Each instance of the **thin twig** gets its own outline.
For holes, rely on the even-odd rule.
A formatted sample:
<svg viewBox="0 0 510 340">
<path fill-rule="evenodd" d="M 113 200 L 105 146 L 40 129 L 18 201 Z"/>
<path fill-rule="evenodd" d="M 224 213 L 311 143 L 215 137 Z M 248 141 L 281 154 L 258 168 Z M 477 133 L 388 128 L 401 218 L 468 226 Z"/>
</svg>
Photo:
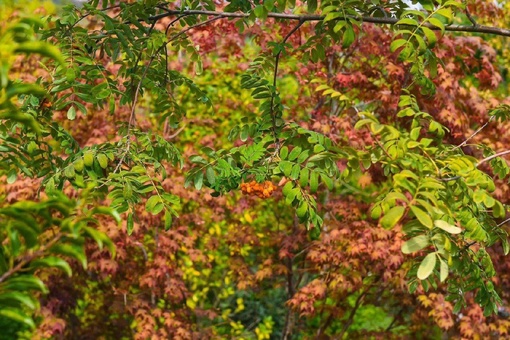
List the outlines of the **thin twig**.
<svg viewBox="0 0 510 340">
<path fill-rule="evenodd" d="M 275 57 L 274 75 L 273 80 L 273 93 L 271 97 L 271 101 L 270 105 L 272 124 L 273 134 L 275 145 L 275 155 L 279 152 L 280 147 L 280 143 L 279 139 L 277 135 L 276 116 L 274 110 L 274 101 L 276 93 L 276 89 L 277 77 L 279 62 L 280 56 L 283 50 L 281 47 Z M 285 36 L 282 43 L 283 46 L 293 33 L 294 33 L 304 24 L 305 20 L 300 20 L 296 26 Z"/>
<path fill-rule="evenodd" d="M 400 308 L 398 312 L 394 315 L 393 319 L 389 326 L 387 327 L 385 331 L 388 332 L 392 329 L 395 324 L 396 320 L 397 322 L 397 316 L 398 318 L 401 314 L 404 308 L 402 308 L 404 307 Z"/>
<path fill-rule="evenodd" d="M 477 241 L 473 241 L 471 242 L 466 244 L 461 250 L 461 252 L 465 251 L 466 250 L 472 246 L 473 245 L 477 243 Z"/>
<path fill-rule="evenodd" d="M 483 125 L 478 129 L 463 142 L 454 148 L 454 150 L 463 146 L 467 144 L 467 142 L 477 135 L 479 133 L 493 120 L 495 116 L 491 116 L 489 120 Z"/>
<path fill-rule="evenodd" d="M 186 127 L 186 125 L 183 125 L 183 126 L 179 128 L 176 132 L 171 135 L 167 137 L 166 136 L 166 140 L 170 140 L 174 138 L 182 132 Z"/>
<path fill-rule="evenodd" d="M 479 26 L 478 25 L 474 18 L 472 17 L 467 5 L 467 1 L 464 1 L 465 9 L 465 11 L 464 11 L 469 21 L 472 23 L 473 27 Z"/>
<path fill-rule="evenodd" d="M 499 227 L 500 227 L 504 224 L 510 221 L 510 218 L 507 219 L 501 222 L 496 226 Z"/>
<path fill-rule="evenodd" d="M 510 150 L 506 150 L 495 154 L 491 156 L 485 158 L 480 161 L 476 164 L 476 167 L 479 167 L 480 165 L 493 159 L 504 155 L 510 154 Z"/>
<path fill-rule="evenodd" d="M 345 323 L 343 328 L 340 334 L 339 339 L 343 339 L 343 336 L 351 325 L 353 321 L 355 315 L 357 311 L 362 304 L 365 297 L 369 290 L 370 290 L 371 286 L 369 286 L 366 290 L 361 293 L 356 300 L 356 301 L 352 310 L 351 311 L 346 323 Z"/>
<path fill-rule="evenodd" d="M 444 178 L 436 178 L 438 181 L 447 182 L 456 180 L 462 177 L 460 176 L 452 176 L 454 177 Z"/>
</svg>

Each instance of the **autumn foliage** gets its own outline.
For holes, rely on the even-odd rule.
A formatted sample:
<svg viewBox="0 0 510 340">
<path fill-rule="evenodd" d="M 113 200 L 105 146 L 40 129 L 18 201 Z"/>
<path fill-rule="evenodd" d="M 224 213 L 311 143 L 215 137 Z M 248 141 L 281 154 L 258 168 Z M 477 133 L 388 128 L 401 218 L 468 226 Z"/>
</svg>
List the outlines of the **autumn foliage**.
<svg viewBox="0 0 510 340">
<path fill-rule="evenodd" d="M 351 4 L 348 20 L 338 20 L 337 1 L 292 3 L 295 12 L 331 14 L 332 20 L 300 21 L 271 17 L 271 13 L 293 13 L 290 4 L 239 1 L 196 4 L 196 9 L 248 14 L 246 18 L 172 13 L 179 4 L 154 1 L 111 3 L 95 1 L 81 10 L 71 7 L 62 11 L 47 3 L 31 11 L 45 22 L 25 34 L 46 40 L 61 51 L 66 67 L 59 66 L 58 54 L 22 51 L 0 39 L 0 56 L 8 50 L 9 79 L 41 87 L 0 102 L 0 193 L 1 256 L 12 260 L 0 262 L 0 294 L 12 293 L 7 278 L 33 275 L 46 289 L 33 289 L 33 307 L 16 308 L 17 322 L 13 327 L 12 314 L 0 314 L 0 329 L 6 329 L 11 338 L 52 339 L 398 339 L 403 338 L 504 339 L 510 335 L 510 267 L 507 256 L 507 208 L 510 191 L 506 158 L 510 137 L 506 36 L 442 31 L 442 25 L 505 26 L 508 6 L 476 1 L 463 4 L 419 2 L 431 17 L 405 12 L 395 4 Z M 61 238 L 74 249 L 51 253 L 60 266 L 49 265 L 24 272 L 19 263 L 28 265 L 53 246 L 51 239 L 62 230 L 69 233 Z M 7 36 L 10 22 L 30 22 L 21 7 L 0 4 L 0 33 Z M 31 243 L 19 227 L 20 212 L 33 215 L 44 228 Z M 356 10 L 372 17 L 410 19 L 392 27 L 356 20 Z M 69 208 L 61 211 L 54 191 Z M 473 25 L 466 13 L 477 17 Z"/>
</svg>

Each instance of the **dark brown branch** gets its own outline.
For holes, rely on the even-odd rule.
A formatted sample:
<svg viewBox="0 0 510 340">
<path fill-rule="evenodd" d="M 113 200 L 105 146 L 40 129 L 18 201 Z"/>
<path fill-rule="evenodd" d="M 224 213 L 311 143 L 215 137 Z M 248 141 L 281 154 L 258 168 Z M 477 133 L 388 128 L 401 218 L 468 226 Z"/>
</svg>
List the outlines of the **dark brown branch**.
<svg viewBox="0 0 510 340">
<path fill-rule="evenodd" d="M 465 9 L 465 11 L 464 11 L 468 19 L 472 24 L 474 27 L 478 26 L 477 22 L 475 20 L 472 16 L 468 8 L 467 1 L 464 1 Z"/>
<path fill-rule="evenodd" d="M 249 17 L 250 13 L 230 12 L 209 11 L 201 10 L 185 10 L 181 11 L 177 10 L 168 10 L 167 12 L 157 15 L 149 17 L 149 21 L 158 20 L 165 17 L 177 15 L 198 15 L 219 16 L 227 18 L 245 18 Z M 445 26 L 445 31 L 460 32 L 483 33 L 510 37 L 510 30 L 498 27 L 479 25 L 474 26 L 458 25 L 449 25 Z M 266 16 L 270 18 L 301 21 L 321 21 L 326 17 L 322 15 L 313 15 L 309 14 L 305 15 L 300 15 L 281 13 L 275 13 L 271 12 Z M 364 16 L 360 17 L 348 16 L 333 19 L 336 21 L 344 20 L 348 18 L 358 20 L 369 23 L 395 25 L 399 20 L 398 18 L 384 17 L 368 17 Z M 439 30 L 439 28 L 428 23 L 424 23 L 421 25 L 433 30 Z"/>
<path fill-rule="evenodd" d="M 340 334 L 339 338 L 342 339 L 344 334 L 346 333 L 348 329 L 351 325 L 354 319 L 354 317 L 357 311 L 362 304 L 365 297 L 371 287 L 369 287 L 359 295 L 351 312 Z"/>
</svg>

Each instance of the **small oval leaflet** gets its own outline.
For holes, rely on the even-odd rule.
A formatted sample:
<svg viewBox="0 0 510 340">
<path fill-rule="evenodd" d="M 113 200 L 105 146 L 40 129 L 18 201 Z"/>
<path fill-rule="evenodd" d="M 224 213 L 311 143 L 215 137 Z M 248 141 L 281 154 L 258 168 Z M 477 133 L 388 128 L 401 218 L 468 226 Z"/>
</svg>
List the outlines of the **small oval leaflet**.
<svg viewBox="0 0 510 340">
<path fill-rule="evenodd" d="M 402 206 L 395 206 L 389 211 L 384 216 L 380 221 L 381 225 L 386 229 L 389 229 L 395 226 L 399 221 L 402 217 L 406 209 Z"/>
<path fill-rule="evenodd" d="M 416 252 L 424 248 L 429 245 L 430 245 L 429 238 L 427 235 L 419 235 L 417 236 L 412 238 L 407 241 L 403 244 L 402 245 L 401 249 L 403 254 L 408 254 Z"/>
<path fill-rule="evenodd" d="M 423 280 L 427 279 L 433 271 L 435 267 L 437 259 L 436 254 L 435 252 L 427 255 L 421 263 L 418 270 L 417 275 L 418 279 Z"/>
<path fill-rule="evenodd" d="M 451 234 L 458 234 L 462 232 L 462 229 L 453 225 L 452 225 L 447 222 L 443 220 L 435 220 L 434 223 L 435 226 Z"/>
</svg>

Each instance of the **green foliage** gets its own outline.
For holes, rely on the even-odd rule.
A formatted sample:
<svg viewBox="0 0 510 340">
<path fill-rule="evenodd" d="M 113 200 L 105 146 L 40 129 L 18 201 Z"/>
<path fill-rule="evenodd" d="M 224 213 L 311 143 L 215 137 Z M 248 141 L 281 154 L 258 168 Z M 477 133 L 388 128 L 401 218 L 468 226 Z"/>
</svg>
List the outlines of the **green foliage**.
<svg viewBox="0 0 510 340">
<path fill-rule="evenodd" d="M 22 201 L 0 209 L 0 238 L 4 241 L 0 250 L 0 294 L 1 316 L 22 323 L 31 328 L 36 327 L 31 315 L 40 308 L 36 292 L 47 293 L 46 285 L 34 274 L 42 268 L 58 268 L 71 277 L 72 271 L 67 259 L 75 259 L 86 269 L 87 261 L 84 249 L 85 238 L 92 238 L 102 250 L 103 245 L 107 247 L 111 254 L 115 255 L 115 247 L 109 238 L 104 234 L 96 230 L 94 226 L 99 224 L 96 215 L 101 214 L 108 214 L 120 219 L 113 209 L 102 207 L 89 207 L 84 196 L 80 203 L 70 199 L 58 192 L 54 192 L 47 200 L 39 202 Z"/>
<path fill-rule="evenodd" d="M 21 329 L 35 329 L 33 315 L 39 308 L 38 293 L 47 293 L 47 287 L 36 274 L 44 268 L 58 268 L 71 277 L 72 271 L 67 261 L 71 259 L 78 261 L 85 269 L 88 263 L 83 246 L 87 237 L 93 239 L 101 249 L 105 245 L 113 256 L 116 250 L 111 240 L 103 233 L 96 230 L 93 225 L 98 225 L 97 214 L 107 214 L 113 216 L 119 221 L 119 215 L 112 209 L 100 206 L 90 207 L 87 203 L 89 190 L 84 192 L 79 202 L 68 198 L 60 191 L 47 191 L 49 198 L 40 202 L 22 201 L 0 208 L 0 306 L 0 316 L 4 323 L 6 319 L 22 324 Z M 15 99 L 26 98 L 33 104 L 37 102 L 37 97 L 43 97 L 47 92 L 39 85 L 27 84 L 9 79 L 11 64 L 17 54 L 36 54 L 54 59 L 61 65 L 65 64 L 64 58 L 53 45 L 35 40 L 35 32 L 44 24 L 36 19 L 26 18 L 11 23 L 4 31 L 0 31 L 0 48 L 2 55 L 0 69 L 0 90 L 2 94 L 0 105 L 0 118 L 4 123 L 1 130 L 2 152 L 0 171 L 8 173 L 10 183 L 19 168 L 28 175 L 34 175 L 27 167 L 30 161 L 23 156 L 28 154 L 33 158 L 41 155 L 35 151 L 44 131 L 41 126 L 35 111 L 17 107 Z M 69 178 L 74 172 L 73 168 L 63 170 Z M 25 136 L 31 141 L 27 145 L 22 142 Z M 13 333 L 18 331 L 10 327 Z"/>
<path fill-rule="evenodd" d="M 332 196 L 356 192 L 372 205 L 369 216 L 360 211 L 363 222 L 379 223 L 383 229 L 403 232 L 402 254 L 415 256 L 407 268 L 409 290 L 413 293 L 421 287 L 426 291 L 444 284 L 457 314 L 463 306 L 466 292 L 474 291 L 475 301 L 484 308 L 485 315 L 494 314 L 502 301 L 492 281 L 496 273 L 488 248 L 498 243 L 506 256 L 510 247 L 500 219 L 506 218 L 507 208 L 497 196 L 495 180 L 482 165 L 504 180 L 510 172 L 507 162 L 488 146 L 480 146 L 482 160 L 463 152 L 463 144 L 452 145 L 448 128 L 422 105 L 424 96 L 436 95 L 435 77 L 445 66 L 436 48 L 445 32 L 466 7 L 456 1 L 420 2 L 424 10 L 414 10 L 400 1 L 382 6 L 377 2 L 308 0 L 305 5 L 284 1 L 256 3 L 242 0 L 230 1 L 223 14 L 191 11 L 216 10 L 212 1 L 189 1 L 183 6 L 156 1 L 120 2 L 97 0 L 85 5 L 81 12 L 70 6 L 58 17 L 49 17 L 46 22 L 25 17 L 7 25 L 0 33 L 0 172 L 12 184 L 19 177 L 40 179 L 48 199 L 37 202 L 23 201 L 0 208 L 0 307 L 0 315 L 34 328 L 33 313 L 39 309 L 38 293 L 46 293 L 46 285 L 35 273 L 43 267 L 59 268 L 70 276 L 72 271 L 66 257 L 86 266 L 85 239 L 89 237 L 113 251 L 113 242 L 95 228 L 98 214 L 123 215 L 131 243 L 142 248 L 146 265 L 160 252 L 157 233 L 162 224 L 173 250 L 162 262 L 185 264 L 175 273 L 163 272 L 139 281 L 151 288 L 151 309 L 155 304 L 159 280 L 180 276 L 191 290 L 179 294 L 189 310 L 221 308 L 222 312 L 203 323 L 222 336 L 257 336 L 263 339 L 282 332 L 284 315 L 272 305 L 257 302 L 256 293 L 235 290 L 233 270 L 225 265 L 236 251 L 250 270 L 260 264 L 254 259 L 267 257 L 267 262 L 286 261 L 287 287 L 260 284 L 280 306 L 295 298 L 293 290 L 303 287 L 292 278 L 296 258 L 311 246 L 333 244 L 329 223 L 340 215 L 326 210 Z M 322 17 L 301 17 L 290 30 L 280 29 L 257 49 L 258 40 L 249 38 L 257 54 L 227 92 L 230 98 L 245 94 L 243 106 L 257 105 L 259 109 L 241 108 L 227 117 L 230 132 L 220 131 L 215 134 L 229 139 L 202 145 L 189 134 L 179 143 L 158 133 L 167 129 L 182 129 L 196 119 L 221 114 L 208 93 L 218 93 L 216 74 L 204 67 L 209 61 L 188 32 L 229 16 L 235 19 L 240 30 L 253 28 L 295 6 L 312 14 L 319 10 Z M 242 216 L 258 235 L 290 224 L 289 236 L 300 240 L 294 248 L 276 256 L 271 252 L 284 246 L 267 241 L 266 248 L 255 251 L 251 244 L 236 246 L 226 239 L 239 226 L 215 221 L 205 241 L 193 228 L 199 217 L 190 218 L 182 229 L 172 230 L 176 216 L 198 207 L 191 197 L 181 205 L 182 192 L 167 183 L 179 178 L 184 167 L 184 186 L 211 192 L 212 197 L 231 198 L 230 192 L 265 185 L 259 197 L 268 200 L 279 182 L 281 192 L 273 205 L 284 211 L 280 203 L 293 208 L 280 219 L 261 213 L 267 224 L 254 223 L 251 217 Z M 393 118 L 378 99 L 369 102 L 342 83 L 343 68 L 360 66 L 348 60 L 363 36 L 365 17 L 395 19 L 386 59 L 401 63 L 406 80 Z M 292 52 L 300 53 L 301 61 L 319 64 L 311 82 L 320 101 L 312 114 L 289 114 L 286 88 L 277 73 Z M 34 85 L 10 77 L 15 58 L 25 54 L 42 58 L 48 76 L 38 78 Z M 114 127 L 104 139 L 87 143 L 78 132 L 81 118 L 108 110 L 108 120 Z M 343 126 L 328 134 L 316 117 L 324 103 L 334 108 L 326 115 L 332 122 L 350 113 L 355 131 L 367 139 L 355 144 L 344 143 Z M 308 283 L 328 278 L 308 294 L 333 310 L 335 302 L 324 293 L 333 287 L 328 273 L 320 272 L 318 262 L 308 267 L 301 261 Z M 148 252 L 133 232 L 142 215 L 155 224 L 154 250 Z M 329 314 L 326 329 L 345 334 L 354 319 L 353 331 L 370 328 L 352 315 L 348 321 Z M 370 304 L 360 310 L 361 315 L 378 319 L 372 332 L 392 325 L 388 315 Z M 310 19 L 317 20 L 307 41 L 293 51 L 291 36 Z M 371 192 L 349 188 L 371 169 L 381 173 Z M 166 282 L 158 301 L 157 330 L 164 329 L 163 311 L 183 302 L 169 302 Z M 509 105 L 502 104 L 489 113 L 490 120 L 502 123 L 509 119 Z M 308 314 L 316 311 L 315 301 L 300 303 Z M 216 266 L 212 269 L 200 261 L 203 251 Z M 88 301 L 81 299 L 76 313 L 84 316 Z M 66 189 L 79 193 L 77 202 L 62 194 Z M 54 112 L 64 112 L 67 121 L 58 123 Z M 342 54 L 338 71 L 332 68 L 337 54 Z M 194 82 L 206 72 L 209 84 Z M 249 318 L 257 314 L 258 325 L 249 327 Z M 131 320 L 131 328 L 142 327 L 143 322 Z M 159 19 L 174 17 L 157 29 Z M 371 79 L 371 87 L 384 81 Z M 125 296 L 140 288 L 127 288 Z M 339 327 L 338 320 L 347 322 L 346 328 Z M 360 296 L 349 291 L 349 299 Z M 189 233 L 194 239 L 182 241 Z M 350 304 L 354 314 L 359 306 Z"/>
<path fill-rule="evenodd" d="M 399 105 L 401 110 L 397 115 L 402 118 L 411 119 L 410 130 L 397 130 L 391 126 L 382 124 L 373 116 L 365 112 L 359 114 L 361 118 L 356 124 L 357 128 L 368 128 L 379 141 L 378 146 L 363 156 L 383 165 L 383 170 L 392 180 L 392 185 L 387 192 L 382 193 L 372 209 L 372 219 L 381 217 L 380 224 L 386 228 L 392 228 L 401 222 L 403 231 L 412 238 L 402 245 L 403 253 L 412 253 L 433 247 L 434 251 L 428 252 L 421 262 L 411 270 L 410 275 L 416 275 L 425 287 L 437 285 L 433 280 L 434 273 L 443 283 L 452 271 L 455 276 L 448 281 L 450 292 L 477 289 L 484 302 L 485 311 L 489 313 L 496 312 L 497 306 L 501 301 L 490 280 L 494 273 L 491 260 L 484 249 L 500 241 L 508 254 L 508 244 L 507 233 L 497 223 L 497 219 L 505 216 L 505 209 L 502 203 L 490 195 L 495 189 L 494 181 L 478 168 L 476 160 L 463 154 L 460 148 L 440 142 L 444 132 L 443 128 L 431 119 L 430 115 L 419 111 L 414 98 L 410 96 L 402 96 Z M 476 252 L 470 249 L 473 241 L 482 247 Z M 413 278 L 410 282 L 411 291 L 415 289 L 417 282 Z M 421 131 L 428 131 L 431 138 L 421 137 Z M 461 268 L 472 268 L 474 265 L 478 269 L 457 271 Z M 449 297 L 455 300 L 460 298 L 458 294 L 453 294 Z M 480 257 L 484 259 L 485 265 L 479 265 Z M 457 304 L 462 305 L 461 298 Z"/>
</svg>

